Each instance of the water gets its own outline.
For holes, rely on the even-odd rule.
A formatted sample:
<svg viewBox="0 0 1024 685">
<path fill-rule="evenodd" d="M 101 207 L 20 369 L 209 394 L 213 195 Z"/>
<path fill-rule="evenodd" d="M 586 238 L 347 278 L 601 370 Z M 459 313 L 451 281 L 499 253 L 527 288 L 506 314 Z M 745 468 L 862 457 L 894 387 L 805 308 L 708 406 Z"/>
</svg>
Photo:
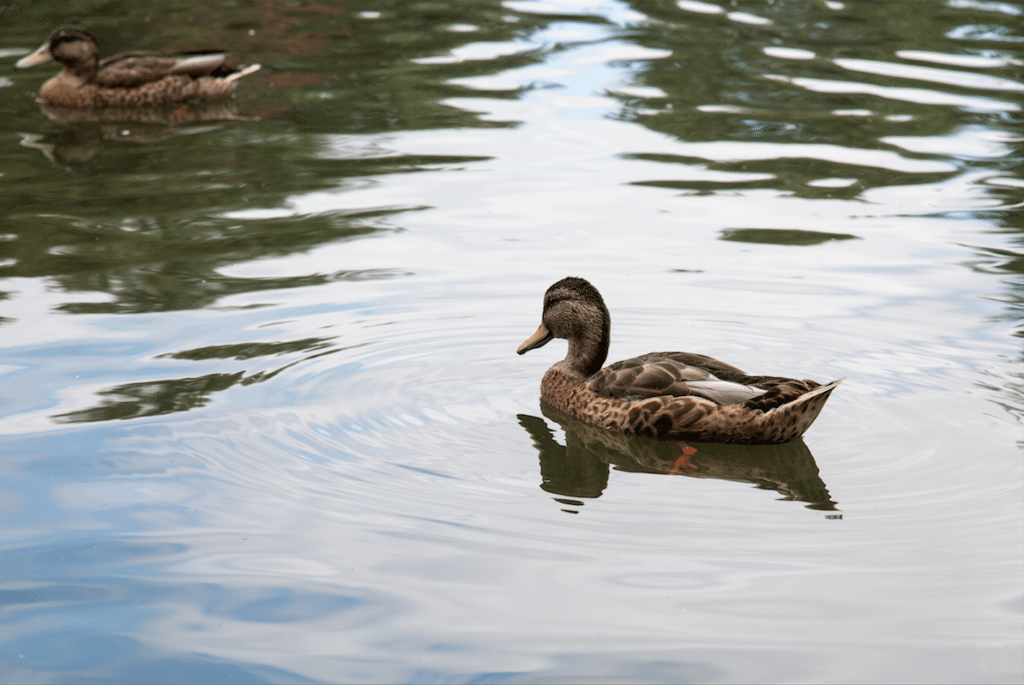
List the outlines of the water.
<svg viewBox="0 0 1024 685">
<path fill-rule="evenodd" d="M 1024 675 L 1024 576 L 1021 353 L 1023 5 L 1004 2 L 473 2 L 320 5 L 293 3 L 133 6 L 80 2 L 60 16 L 40 5 L 6 14 L 0 38 L 3 215 L 0 248 L 0 444 L 3 448 L 0 678 L 8 682 L 266 681 L 1019 682 Z M 703 446 L 683 461 L 677 447 L 609 436 L 540 408 L 537 385 L 563 342 L 518 358 L 514 350 L 537 326 L 545 287 L 571 273 L 594 281 L 613 312 L 611 361 L 662 348 L 707 353 L 752 372 L 845 380 L 801 443 L 763 448 Z M 12 63 L 60 24 L 85 23 L 105 50 L 220 45 L 265 68 L 242 83 L 232 110 L 191 111 L 181 123 L 52 120 L 32 99 L 49 70 L 15 71 Z"/>
</svg>

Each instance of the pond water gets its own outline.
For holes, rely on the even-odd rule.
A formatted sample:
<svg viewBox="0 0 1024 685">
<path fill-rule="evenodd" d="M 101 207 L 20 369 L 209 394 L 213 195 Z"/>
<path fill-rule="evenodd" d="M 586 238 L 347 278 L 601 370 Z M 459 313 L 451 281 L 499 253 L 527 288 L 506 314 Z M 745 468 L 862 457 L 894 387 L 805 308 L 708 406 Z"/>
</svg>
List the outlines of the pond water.
<svg viewBox="0 0 1024 685">
<path fill-rule="evenodd" d="M 851 0 L 311 2 L 94 2 L 0 6 L 0 198 L 0 503 L 4 532 L 0 554 L 0 680 L 7 682 L 1020 682 L 1024 675 L 1024 357 L 1021 340 L 1024 317 L 1024 3 L 968 0 L 886 3 Z M 538 326 L 544 289 L 567 274 L 588 277 L 602 292 L 613 315 L 611 361 L 663 348 L 707 353 L 751 372 L 844 381 L 802 441 L 765 449 L 703 445 L 680 461 L 680 446 L 620 438 L 540 408 L 539 378 L 565 352 L 561 340 L 518 358 L 515 349 Z M 104 51 L 221 45 L 264 69 L 244 80 L 229 106 L 126 121 L 44 112 L 33 97 L 54 68 L 13 69 L 57 25 L 86 25 Z"/>
</svg>

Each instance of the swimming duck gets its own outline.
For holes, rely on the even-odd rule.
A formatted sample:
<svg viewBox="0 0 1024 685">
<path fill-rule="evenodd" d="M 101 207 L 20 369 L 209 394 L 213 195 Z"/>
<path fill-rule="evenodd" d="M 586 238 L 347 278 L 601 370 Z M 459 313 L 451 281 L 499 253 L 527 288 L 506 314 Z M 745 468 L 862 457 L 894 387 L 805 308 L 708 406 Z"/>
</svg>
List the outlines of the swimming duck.
<svg viewBox="0 0 1024 685">
<path fill-rule="evenodd" d="M 584 422 L 615 431 L 665 440 L 687 440 L 699 442 L 753 444 L 781 444 L 797 439 L 808 429 L 841 379 L 824 385 L 813 381 L 770 376 L 750 376 L 737 368 L 704 355 L 680 352 L 655 352 L 602 367 L 608 354 L 610 338 L 610 315 L 599 291 L 585 279 L 570 276 L 553 284 L 545 293 L 541 326 L 518 349 L 518 355 L 542 346 L 557 337 L 568 340 L 568 355 L 545 373 L 541 385 L 541 401 Z"/>
<path fill-rule="evenodd" d="M 39 100 L 50 105 L 83 108 L 133 108 L 167 106 L 226 97 L 234 91 L 240 78 L 260 69 L 258 64 L 236 69 L 226 63 L 226 53 L 216 51 L 170 54 L 147 52 L 133 52 L 123 53 L 99 60 L 96 39 L 87 31 L 80 28 L 63 28 L 55 31 L 39 49 L 18 61 L 15 67 L 26 68 L 53 59 L 65 67 L 58 75 L 46 81 L 39 90 Z"/>
</svg>

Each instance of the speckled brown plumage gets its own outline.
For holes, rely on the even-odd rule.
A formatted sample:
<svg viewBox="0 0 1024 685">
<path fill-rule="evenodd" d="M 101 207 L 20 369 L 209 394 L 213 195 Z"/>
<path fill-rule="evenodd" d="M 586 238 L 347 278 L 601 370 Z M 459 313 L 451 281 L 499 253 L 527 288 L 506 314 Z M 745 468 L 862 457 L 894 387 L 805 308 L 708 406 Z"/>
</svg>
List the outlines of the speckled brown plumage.
<svg viewBox="0 0 1024 685">
<path fill-rule="evenodd" d="M 36 52 L 20 60 L 15 66 L 25 68 L 50 60 L 58 61 L 64 68 L 58 75 L 46 81 L 38 92 L 40 101 L 51 105 L 95 109 L 116 107 L 121 108 L 139 108 L 169 106 L 222 98 L 233 93 L 240 78 L 259 69 L 259 64 L 237 69 L 228 65 L 226 53 L 217 51 L 171 54 L 144 52 L 123 53 L 99 60 L 96 42 L 92 35 L 80 28 L 63 28 L 54 32 Z"/>
<path fill-rule="evenodd" d="M 542 325 L 519 349 L 519 354 L 543 345 L 558 336 L 569 341 L 568 355 L 549 369 L 541 382 L 541 400 L 560 411 L 594 425 L 629 434 L 661 439 L 744 444 L 780 444 L 799 438 L 814 421 L 838 381 L 823 385 L 813 381 L 771 376 L 750 376 L 737 368 L 704 355 L 678 352 L 651 353 L 602 367 L 607 356 L 610 337 L 610 315 L 598 291 L 586 280 L 569 276 L 551 286 L 545 295 Z"/>
</svg>

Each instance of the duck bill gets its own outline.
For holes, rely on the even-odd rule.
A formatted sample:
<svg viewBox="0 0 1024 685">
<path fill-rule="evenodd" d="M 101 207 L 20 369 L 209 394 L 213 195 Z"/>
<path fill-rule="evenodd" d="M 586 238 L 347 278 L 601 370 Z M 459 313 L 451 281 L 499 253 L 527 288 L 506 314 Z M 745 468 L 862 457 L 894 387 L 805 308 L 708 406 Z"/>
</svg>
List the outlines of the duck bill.
<svg viewBox="0 0 1024 685">
<path fill-rule="evenodd" d="M 541 347 L 554 338 L 554 336 L 548 328 L 542 323 L 534 334 L 528 338 L 525 342 L 521 344 L 517 351 L 520 355 L 530 350 Z"/>
<path fill-rule="evenodd" d="M 28 68 L 54 59 L 49 48 L 49 41 L 35 51 L 19 60 L 15 65 L 16 68 Z"/>
</svg>

